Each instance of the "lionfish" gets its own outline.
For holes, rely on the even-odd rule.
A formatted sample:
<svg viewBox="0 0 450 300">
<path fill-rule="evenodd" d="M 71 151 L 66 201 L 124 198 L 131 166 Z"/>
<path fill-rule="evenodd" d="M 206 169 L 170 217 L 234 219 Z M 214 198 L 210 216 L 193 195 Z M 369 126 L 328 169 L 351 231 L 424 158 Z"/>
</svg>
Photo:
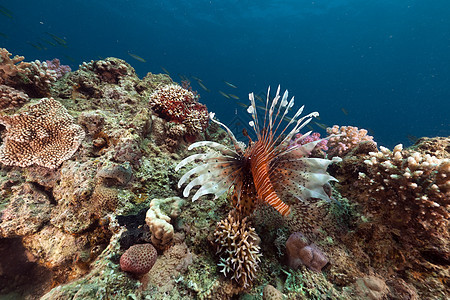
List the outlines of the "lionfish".
<svg viewBox="0 0 450 300">
<path fill-rule="evenodd" d="M 312 198 L 330 200 L 323 187 L 329 181 L 338 181 L 325 172 L 329 164 L 338 160 L 338 158 L 332 160 L 307 157 L 321 140 L 314 141 L 303 145 L 295 144 L 290 144 L 291 139 L 319 113 L 313 112 L 301 117 L 304 106 L 299 109 L 291 119 L 287 117 L 288 111 L 294 106 L 294 96 L 289 102 L 287 89 L 281 98 L 279 85 L 275 97 L 269 102 L 270 86 L 267 93 L 262 128 L 259 120 L 253 92 L 249 94 L 250 105 L 247 110 L 251 115 L 253 120 L 248 123 L 256 133 L 256 141 L 252 141 L 249 135 L 244 131 L 249 140 L 247 148 L 242 142 L 238 142 L 234 135 L 228 127 L 214 118 L 214 113 L 210 113 L 211 121 L 223 126 L 232 142 L 234 149 L 213 141 L 201 141 L 191 144 L 187 150 L 205 146 L 209 151 L 189 156 L 181 161 L 177 166 L 176 171 L 192 162 L 200 161 L 201 163 L 184 174 L 178 182 L 179 188 L 190 179 L 195 176 L 186 186 L 183 192 L 184 197 L 188 197 L 192 189 L 196 186 L 200 186 L 192 198 L 193 202 L 205 194 L 212 194 L 217 198 L 225 192 L 230 191 L 233 205 L 241 215 L 249 215 L 261 203 L 267 203 L 284 216 L 289 215 L 291 206 L 282 201 L 293 197 L 305 202 Z M 283 120 L 288 120 L 288 124 L 282 130 L 281 125 Z M 305 139 L 311 131 L 301 136 Z"/>
</svg>

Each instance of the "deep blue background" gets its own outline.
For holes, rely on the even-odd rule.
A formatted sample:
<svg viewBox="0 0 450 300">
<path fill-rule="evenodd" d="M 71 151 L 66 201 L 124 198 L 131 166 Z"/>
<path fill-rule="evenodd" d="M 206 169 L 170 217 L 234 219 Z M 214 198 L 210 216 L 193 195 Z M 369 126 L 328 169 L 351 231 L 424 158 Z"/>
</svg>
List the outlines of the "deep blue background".
<svg viewBox="0 0 450 300">
<path fill-rule="evenodd" d="M 219 94 L 218 90 L 239 95 L 241 102 L 247 103 L 248 92 L 264 92 L 269 84 L 274 89 L 279 83 L 296 97 L 296 106 L 306 104 L 305 112 L 318 111 L 322 114 L 318 122 L 328 124 L 351 125 L 370 130 L 379 144 L 391 147 L 398 143 L 411 144 L 406 136 L 450 136 L 450 4 L 449 0 L 417 1 L 407 0 L 385 1 L 340 0 L 316 1 L 291 0 L 287 1 L 243 1 L 233 0 L 201 1 L 145 0 L 125 1 L 113 0 L 91 1 L 74 0 L 18 1 L 0 1 L 1 5 L 12 12 L 12 19 L 0 13 L 0 33 L 7 34 L 7 38 L 0 36 L 0 47 L 5 47 L 14 54 L 24 55 L 27 61 L 59 58 L 76 70 L 81 62 L 112 56 L 124 59 L 133 65 L 142 78 L 147 72 L 162 73 L 161 66 L 168 70 L 174 80 L 180 81 L 178 74 L 200 77 L 211 92 L 203 91 L 193 79 L 192 86 L 201 93 L 201 100 L 225 123 L 230 122 L 237 108 L 240 115 L 247 116 L 235 100 L 229 100 Z M 46 31 L 66 39 L 68 47 L 46 45 L 41 39 L 51 40 Z M 129 56 L 128 51 L 147 59 L 145 64 Z M 49 49 L 39 51 L 28 43 L 44 44 Z M 231 82 L 239 88 L 233 89 L 225 85 L 223 79 Z"/>
</svg>

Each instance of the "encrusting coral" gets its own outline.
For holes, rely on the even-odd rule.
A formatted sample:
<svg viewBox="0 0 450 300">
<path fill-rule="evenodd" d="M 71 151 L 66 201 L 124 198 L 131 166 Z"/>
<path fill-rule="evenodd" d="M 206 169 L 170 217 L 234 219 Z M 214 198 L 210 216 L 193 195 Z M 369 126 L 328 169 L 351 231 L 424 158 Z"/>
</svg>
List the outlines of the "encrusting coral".
<svg viewBox="0 0 450 300">
<path fill-rule="evenodd" d="M 70 158 L 77 150 L 85 136 L 84 130 L 79 125 L 75 124 L 73 119 L 68 113 L 64 106 L 52 98 L 43 98 L 38 102 L 25 107 L 18 113 L 12 116 L 4 115 L 0 115 L 0 123 L 6 127 L 6 131 L 3 135 L 3 143 L 0 147 L 0 162 L 6 165 L 25 167 L 30 166 L 34 164 L 52 169 L 56 168 L 64 161 Z"/>
<path fill-rule="evenodd" d="M 217 246 L 217 253 L 220 258 L 219 266 L 224 276 L 230 276 L 244 288 L 249 287 L 256 275 L 257 270 L 261 255 L 259 244 L 260 240 L 253 227 L 250 226 L 246 218 L 240 220 L 236 214 L 232 212 L 226 218 L 218 223 L 214 232 L 215 242 Z"/>
</svg>

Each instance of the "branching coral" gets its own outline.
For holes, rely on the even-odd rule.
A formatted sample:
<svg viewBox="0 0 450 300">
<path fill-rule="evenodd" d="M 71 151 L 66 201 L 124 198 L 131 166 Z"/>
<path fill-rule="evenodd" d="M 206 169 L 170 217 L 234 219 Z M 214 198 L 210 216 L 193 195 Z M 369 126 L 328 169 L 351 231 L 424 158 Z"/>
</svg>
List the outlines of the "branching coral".
<svg viewBox="0 0 450 300">
<path fill-rule="evenodd" d="M 181 124 L 183 124 L 186 128 L 186 133 L 191 136 L 196 136 L 204 130 L 208 124 L 208 114 L 206 106 L 197 102 L 197 97 L 190 91 L 174 84 L 169 84 L 159 88 L 150 95 L 150 104 L 152 109 L 159 115 L 166 120 Z"/>
<path fill-rule="evenodd" d="M 218 223 L 214 233 L 215 241 L 220 259 L 219 267 L 221 267 L 221 272 L 226 276 L 232 275 L 231 279 L 233 279 L 245 288 L 249 286 L 256 275 L 256 270 L 261 257 L 259 243 L 259 238 L 254 229 L 247 222 L 247 218 L 240 220 L 231 212 L 227 218 Z"/>
<path fill-rule="evenodd" d="M 72 117 L 68 114 L 66 109 L 57 101 L 52 98 L 43 98 L 38 102 L 27 107 L 17 114 L 9 116 L 5 115 L 0 116 L 0 123 L 6 126 L 6 131 L 3 135 L 3 143 L 0 147 L 0 162 L 7 165 L 26 167 L 34 164 L 53 169 L 58 167 L 62 162 L 70 158 L 77 150 L 85 136 L 83 129 L 75 123 Z"/>
<path fill-rule="evenodd" d="M 17 55 L 12 58 L 9 58 L 12 54 L 4 48 L 0 48 L 0 84 L 10 84 L 14 82 L 14 79 L 17 75 L 25 73 L 25 67 L 29 66 L 29 63 L 23 62 L 24 58 L 23 56 L 19 56 Z"/>
<path fill-rule="evenodd" d="M 23 62 L 24 56 L 16 56 L 11 59 L 11 54 L 5 48 L 0 48 L 0 84 L 8 85 L 18 89 L 24 90 L 30 97 L 47 96 L 49 95 L 50 86 L 52 82 L 56 81 L 57 77 L 57 72 L 49 68 L 46 62 L 40 62 L 38 59 L 30 63 Z"/>
<path fill-rule="evenodd" d="M 327 152 L 330 157 L 336 156 L 343 157 L 353 149 L 357 147 L 362 142 L 370 141 L 376 146 L 372 136 L 367 135 L 368 131 L 364 129 L 358 129 L 357 127 L 349 126 L 341 126 L 335 125 L 331 128 L 327 128 L 327 133 L 334 136 L 329 138 L 328 145 L 329 150 Z"/>
<path fill-rule="evenodd" d="M 381 212 L 386 215 L 391 223 L 398 226 L 406 226 L 419 232 L 440 233 L 448 233 L 450 213 L 450 160 L 437 158 L 433 156 L 410 150 L 403 150 L 402 145 L 398 144 L 391 153 L 391 150 L 380 146 L 380 151 L 371 153 L 364 162 L 367 166 L 366 172 L 359 172 L 358 183 L 367 187 L 369 195 L 377 200 L 372 206 L 381 208 Z"/>
</svg>

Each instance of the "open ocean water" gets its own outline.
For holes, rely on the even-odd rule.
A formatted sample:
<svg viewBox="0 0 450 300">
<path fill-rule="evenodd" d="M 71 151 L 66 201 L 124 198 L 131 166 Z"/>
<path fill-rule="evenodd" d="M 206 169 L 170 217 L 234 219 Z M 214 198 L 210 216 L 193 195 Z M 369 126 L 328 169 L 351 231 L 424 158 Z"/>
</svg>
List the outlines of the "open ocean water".
<svg viewBox="0 0 450 300">
<path fill-rule="evenodd" d="M 0 5 L 0 47 L 6 48 L 14 55 L 24 55 L 26 61 L 58 58 L 74 70 L 84 61 L 95 60 L 111 56 L 123 59 L 130 63 L 142 78 L 147 72 L 158 73 L 168 72 L 175 81 L 180 82 L 183 77 L 189 78 L 194 89 L 200 93 L 202 102 L 225 124 L 240 123 L 232 127 L 238 130 L 249 117 L 240 103 L 248 104 L 248 92 L 254 92 L 262 96 L 270 84 L 274 90 L 278 84 L 296 97 L 296 108 L 305 103 L 305 112 L 320 111 L 320 119 L 312 124 L 317 131 L 324 133 L 323 126 L 350 125 L 368 129 L 378 143 L 391 148 L 398 143 L 409 145 L 420 136 L 450 136 L 450 2 L 446 0 L 421 1 L 417 0 L 375 1 L 345 0 L 307 1 L 300 0 L 278 1 L 200 1 L 87 0 L 2 1 Z"/>
</svg>

